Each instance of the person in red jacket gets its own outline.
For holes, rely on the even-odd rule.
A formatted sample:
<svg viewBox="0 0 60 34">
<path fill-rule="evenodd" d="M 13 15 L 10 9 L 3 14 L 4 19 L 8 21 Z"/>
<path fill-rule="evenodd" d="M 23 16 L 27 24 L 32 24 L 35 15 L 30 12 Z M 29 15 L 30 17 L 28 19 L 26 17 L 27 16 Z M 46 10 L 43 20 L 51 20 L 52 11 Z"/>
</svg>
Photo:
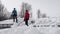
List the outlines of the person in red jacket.
<svg viewBox="0 0 60 34">
<path fill-rule="evenodd" d="M 24 20 L 26 25 L 28 26 L 28 22 L 30 15 L 27 9 L 26 12 L 24 15 Z"/>
</svg>

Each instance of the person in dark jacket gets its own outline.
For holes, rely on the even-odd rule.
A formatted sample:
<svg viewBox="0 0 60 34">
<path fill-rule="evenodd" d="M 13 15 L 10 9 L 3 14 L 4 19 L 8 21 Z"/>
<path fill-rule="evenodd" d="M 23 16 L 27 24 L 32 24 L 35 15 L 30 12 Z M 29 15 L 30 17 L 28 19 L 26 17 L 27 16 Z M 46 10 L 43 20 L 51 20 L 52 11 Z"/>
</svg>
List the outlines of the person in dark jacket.
<svg viewBox="0 0 60 34">
<path fill-rule="evenodd" d="M 15 22 L 15 18 L 17 23 L 17 12 L 15 7 L 13 11 L 12 10 L 13 22 Z"/>
<path fill-rule="evenodd" d="M 26 12 L 24 16 L 24 20 L 26 25 L 28 26 L 28 22 L 30 15 L 27 9 Z"/>
</svg>

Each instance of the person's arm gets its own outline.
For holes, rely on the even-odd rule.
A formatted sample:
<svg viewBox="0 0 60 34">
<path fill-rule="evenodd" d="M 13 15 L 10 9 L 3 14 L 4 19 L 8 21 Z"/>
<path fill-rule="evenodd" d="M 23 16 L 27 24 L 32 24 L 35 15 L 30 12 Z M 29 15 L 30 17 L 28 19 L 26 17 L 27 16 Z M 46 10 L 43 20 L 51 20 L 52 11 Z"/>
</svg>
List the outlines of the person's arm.
<svg viewBox="0 0 60 34">
<path fill-rule="evenodd" d="M 30 17 L 30 14 L 27 15 L 29 15 L 28 18 L 29 16 L 28 21 Z"/>
<path fill-rule="evenodd" d="M 16 15 L 17 15 L 17 11 L 15 10 L 16 11 Z"/>
</svg>

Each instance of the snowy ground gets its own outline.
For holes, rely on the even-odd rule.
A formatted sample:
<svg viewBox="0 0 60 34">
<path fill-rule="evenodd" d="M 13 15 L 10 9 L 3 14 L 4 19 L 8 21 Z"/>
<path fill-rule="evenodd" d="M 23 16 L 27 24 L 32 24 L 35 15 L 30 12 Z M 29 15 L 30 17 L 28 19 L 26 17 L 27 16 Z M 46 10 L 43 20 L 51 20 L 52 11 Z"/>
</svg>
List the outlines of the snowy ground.
<svg viewBox="0 0 60 34">
<path fill-rule="evenodd" d="M 60 34 L 60 28 L 56 26 L 58 25 L 56 24 L 59 24 L 59 21 L 55 21 L 55 19 L 51 19 L 53 20 L 45 18 L 43 20 L 43 18 L 35 20 L 35 23 L 33 25 L 31 22 L 31 18 L 29 21 L 29 26 L 26 26 L 25 23 L 22 18 L 18 18 L 18 23 L 16 23 L 11 20 L 2 21 L 1 24 L 2 22 L 5 23 L 11 23 L 15 24 L 11 27 L 13 28 L 9 28 L 1 30 L 0 29 L 0 34 Z M 19 25 L 19 26 L 16 25 L 20 24 Z"/>
</svg>

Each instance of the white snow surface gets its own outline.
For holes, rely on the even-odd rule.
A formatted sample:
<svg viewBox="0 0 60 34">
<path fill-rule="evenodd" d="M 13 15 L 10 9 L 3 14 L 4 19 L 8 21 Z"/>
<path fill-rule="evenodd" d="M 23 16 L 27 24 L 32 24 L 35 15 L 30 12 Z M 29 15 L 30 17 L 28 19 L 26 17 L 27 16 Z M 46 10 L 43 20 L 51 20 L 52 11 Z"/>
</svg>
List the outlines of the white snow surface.
<svg viewBox="0 0 60 34">
<path fill-rule="evenodd" d="M 23 21 L 24 20 L 23 18 L 18 18 L 18 23 L 13 22 L 12 19 L 11 20 L 2 21 L 0 23 L 4 23 L 5 25 L 7 22 L 9 25 L 11 23 L 15 24 L 10 28 L 0 30 L 0 34 L 60 34 L 60 28 L 59 27 L 51 27 L 51 25 L 55 25 L 55 26 L 58 25 L 59 21 L 55 21 L 55 19 L 54 20 L 48 19 L 47 18 L 44 18 L 44 19 L 43 18 L 35 20 L 35 24 L 33 24 L 31 23 L 31 20 L 33 20 L 33 19 L 31 19 L 29 20 L 29 26 L 26 26 L 24 21 Z M 50 27 L 43 27 L 43 25 L 50 25 Z M 40 27 L 33 27 L 35 25 Z M 51 20 L 50 23 L 49 20 Z M 17 26 L 19 24 L 19 26 Z M 42 25 L 42 26 L 41 25 Z M 41 26 L 41 27 L 40 26 Z"/>
</svg>

